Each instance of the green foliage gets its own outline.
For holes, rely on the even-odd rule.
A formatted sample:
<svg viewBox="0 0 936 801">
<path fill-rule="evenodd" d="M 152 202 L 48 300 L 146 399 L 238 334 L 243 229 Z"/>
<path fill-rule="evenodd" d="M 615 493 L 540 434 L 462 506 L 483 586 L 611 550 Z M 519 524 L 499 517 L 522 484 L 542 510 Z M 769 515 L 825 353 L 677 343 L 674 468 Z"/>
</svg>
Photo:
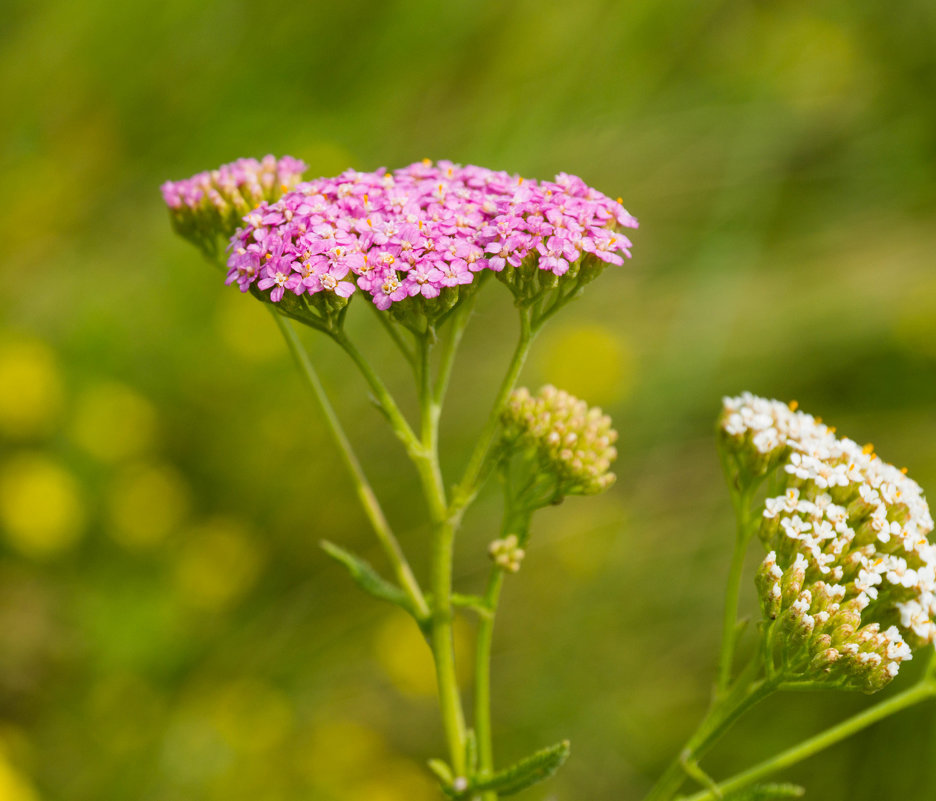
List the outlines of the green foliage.
<svg viewBox="0 0 936 801">
<path fill-rule="evenodd" d="M 346 567 L 351 577 L 358 585 L 364 591 L 375 598 L 392 603 L 401 607 L 414 614 L 414 612 L 404 592 L 398 587 L 382 578 L 366 560 L 328 541 L 323 541 L 319 544 L 325 552 L 338 562 Z"/>
<path fill-rule="evenodd" d="M 494 791 L 501 795 L 511 795 L 549 778 L 563 765 L 570 755 L 570 742 L 566 740 L 552 746 L 544 748 L 485 779 L 475 783 L 473 789 L 477 791 Z"/>
<path fill-rule="evenodd" d="M 454 779 L 450 766 L 445 761 L 436 758 L 428 760 L 427 765 L 430 770 L 438 779 L 444 789 L 449 790 L 452 786 Z"/>
</svg>

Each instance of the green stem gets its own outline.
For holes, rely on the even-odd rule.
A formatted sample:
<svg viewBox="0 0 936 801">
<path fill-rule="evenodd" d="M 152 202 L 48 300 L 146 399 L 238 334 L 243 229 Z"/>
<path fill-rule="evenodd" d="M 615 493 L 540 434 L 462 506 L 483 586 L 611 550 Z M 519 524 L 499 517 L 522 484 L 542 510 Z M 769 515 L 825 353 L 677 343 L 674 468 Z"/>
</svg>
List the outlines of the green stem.
<svg viewBox="0 0 936 801">
<path fill-rule="evenodd" d="M 420 445 L 419 451 L 413 458 L 419 473 L 434 525 L 439 526 L 448 522 L 449 515 L 445 487 L 441 472 L 438 456 L 438 424 L 441 412 L 441 405 L 436 402 L 432 387 L 430 355 L 432 346 L 428 335 L 420 340 L 418 373 L 420 382 L 419 397 L 421 414 Z"/>
<path fill-rule="evenodd" d="M 787 750 L 717 785 L 718 790 L 722 796 L 746 787 L 763 778 L 795 764 L 837 743 L 873 724 L 895 713 L 936 696 L 936 683 L 927 678 L 910 688 Z M 684 801 L 706 801 L 720 797 L 711 790 L 704 790 L 684 799 Z"/>
<path fill-rule="evenodd" d="M 417 581 L 370 485 L 350 442 L 311 362 L 291 323 L 272 308 L 272 314 L 285 339 L 290 351 L 300 370 L 309 384 L 322 410 L 326 422 L 342 457 L 353 479 L 357 493 L 366 514 L 391 563 L 399 583 L 409 599 L 415 614 L 422 620 L 428 619 L 430 610 Z"/>
<path fill-rule="evenodd" d="M 438 457 L 438 424 L 441 408 L 432 389 L 431 364 L 431 335 L 427 333 L 420 341 L 418 374 L 420 381 L 419 393 L 421 416 L 421 452 L 413 458 L 418 470 L 433 523 L 431 566 L 432 613 L 429 639 L 434 659 L 441 712 L 453 771 L 456 777 L 467 777 L 466 748 L 466 729 L 455 664 L 454 650 L 452 592 L 452 567 L 454 542 L 456 527 L 448 512 L 446 494 Z"/>
<path fill-rule="evenodd" d="M 749 709 L 775 691 L 778 685 L 777 680 L 760 680 L 749 683 L 739 680 L 729 693 L 714 703 L 700 725 L 680 753 L 671 763 L 646 798 L 646 801 L 670 801 L 683 783 L 687 775 L 686 764 L 695 762 L 702 758 L 729 728 Z"/>
<path fill-rule="evenodd" d="M 538 311 L 534 317 L 534 324 L 537 329 L 542 327 L 545 323 L 563 307 L 584 287 L 585 282 L 581 272 L 572 287 L 568 289 L 558 289 L 547 309 Z"/>
<path fill-rule="evenodd" d="M 466 731 L 455 666 L 453 632 L 453 610 L 451 602 L 452 580 L 452 562 L 455 527 L 447 521 L 437 528 L 434 534 L 431 563 L 431 587 L 433 595 L 433 607 L 431 620 L 430 643 L 434 659 L 441 712 L 452 767 L 456 777 L 466 777 L 467 769 L 465 749 Z"/>
<path fill-rule="evenodd" d="M 474 725 L 478 746 L 478 777 L 483 780 L 493 775 L 494 769 L 491 718 L 491 657 L 495 620 L 505 573 L 502 568 L 495 564 L 491 568 L 483 603 L 487 613 L 479 618 L 475 656 L 474 699 Z M 515 534 L 521 544 L 527 541 L 532 512 L 528 508 L 516 506 L 516 498 L 508 476 L 508 481 L 505 490 L 505 506 L 500 538 Z M 497 801 L 498 795 L 496 791 L 487 791 L 481 795 L 482 801 Z"/>
<path fill-rule="evenodd" d="M 526 307 L 520 307 L 520 337 L 505 376 L 501 384 L 490 414 L 483 428 L 458 487 L 453 503 L 453 512 L 458 513 L 470 504 L 479 489 L 479 480 L 484 472 L 485 464 L 499 424 L 500 416 L 503 407 L 514 388 L 531 346 L 537 330 L 533 328 L 531 310 Z"/>
<path fill-rule="evenodd" d="M 347 353 L 363 375 L 375 397 L 377 402 L 389 421 L 398 438 L 403 442 L 412 458 L 419 458 L 422 454 L 422 446 L 391 395 L 382 381 L 364 357 L 351 342 L 343 331 L 333 331 L 329 334 Z"/>
<path fill-rule="evenodd" d="M 484 604 L 490 614 L 479 618 L 475 658 L 474 701 L 475 710 L 474 726 L 478 744 L 478 778 L 487 780 L 493 773 L 493 751 L 491 721 L 491 656 L 495 618 L 505 572 L 497 566 L 492 568 L 484 598 Z M 489 791 L 482 794 L 482 801 L 497 801 L 497 792 Z"/>
<path fill-rule="evenodd" d="M 732 669 L 737 635 L 737 620 L 740 596 L 740 589 L 745 557 L 751 534 L 750 528 L 751 520 L 751 489 L 744 488 L 738 491 L 732 490 L 732 496 L 735 501 L 735 508 L 737 523 L 737 530 L 734 551 L 728 576 L 723 624 L 723 636 L 718 668 L 717 691 L 719 695 L 724 693 L 731 682 Z"/>
</svg>

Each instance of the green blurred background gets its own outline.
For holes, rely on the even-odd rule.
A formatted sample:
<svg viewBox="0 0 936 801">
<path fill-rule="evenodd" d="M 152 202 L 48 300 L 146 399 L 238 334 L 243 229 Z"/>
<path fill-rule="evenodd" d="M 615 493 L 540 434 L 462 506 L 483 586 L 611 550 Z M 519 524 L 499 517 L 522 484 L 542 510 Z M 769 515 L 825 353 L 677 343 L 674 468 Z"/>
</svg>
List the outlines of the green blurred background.
<svg viewBox="0 0 936 801">
<path fill-rule="evenodd" d="M 0 168 L 7 247 L 0 298 L 0 801 L 296 801 L 427 801 L 436 798 L 421 763 L 442 751 L 427 650 L 403 615 L 361 596 L 315 546 L 323 535 L 382 562 L 319 416 L 263 309 L 222 282 L 192 248 L 172 235 L 157 185 L 240 157 L 287 153 L 308 161 L 313 176 L 442 157 L 543 178 L 570 171 L 623 202 L 640 220 L 632 263 L 611 270 L 544 333 L 523 376 L 527 384 L 552 381 L 610 410 L 622 435 L 618 485 L 599 499 L 575 499 L 538 517 L 528 560 L 506 589 L 494 653 L 496 750 L 501 762 L 569 736 L 574 756 L 556 779 L 521 798 L 637 800 L 696 724 L 711 688 L 733 523 L 711 436 L 720 396 L 745 389 L 798 402 L 936 487 L 936 60 L 936 6 L 929 0 L 816 2 L 352 2 L 6 1 L 0 30 Z M 936 796 L 936 706 L 903 714 L 788 772 L 818 799 L 928 799 Z M 311 333 L 307 339 L 407 549 L 422 572 L 427 529 L 414 475 L 337 348 Z M 514 341 L 516 323 L 504 291 L 493 285 L 484 293 L 458 365 L 443 432 L 450 475 L 472 442 Z M 832 694 L 770 701 L 705 763 L 723 777 L 870 703 L 867 698 Z M 487 492 L 467 521 L 455 577 L 462 592 L 480 590 L 499 508 L 496 493 Z M 405 373 L 360 301 L 348 324 L 412 409 Z"/>
</svg>

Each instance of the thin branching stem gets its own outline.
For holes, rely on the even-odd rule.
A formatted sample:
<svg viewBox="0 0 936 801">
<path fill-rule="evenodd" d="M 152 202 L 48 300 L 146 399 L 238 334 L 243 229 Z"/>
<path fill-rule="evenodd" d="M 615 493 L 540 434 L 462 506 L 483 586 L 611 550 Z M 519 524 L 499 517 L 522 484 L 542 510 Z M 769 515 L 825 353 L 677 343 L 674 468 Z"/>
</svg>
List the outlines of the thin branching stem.
<svg viewBox="0 0 936 801">
<path fill-rule="evenodd" d="M 506 373 L 499 389 L 490 413 L 485 423 L 453 499 L 453 513 L 458 513 L 469 505 L 478 491 L 499 423 L 501 411 L 515 386 L 520 372 L 525 362 L 535 335 L 535 330 L 532 325 L 531 312 L 528 307 L 520 307 L 520 336 Z"/>
<path fill-rule="evenodd" d="M 736 492 L 732 490 L 732 496 L 735 500 L 735 510 L 737 525 L 735 544 L 727 581 L 723 622 L 723 632 L 718 669 L 717 690 L 719 695 L 726 691 L 731 681 L 738 626 L 737 620 L 740 597 L 740 588 L 745 558 L 750 540 L 751 532 L 751 501 L 752 491 L 747 487 Z"/>
<path fill-rule="evenodd" d="M 421 455 L 414 458 L 433 522 L 431 565 L 432 614 L 429 640 L 434 659 L 441 712 L 453 771 L 457 777 L 465 777 L 467 772 L 466 753 L 466 729 L 455 664 L 453 626 L 452 586 L 453 552 L 456 527 L 448 512 L 445 488 L 438 457 L 438 425 L 441 409 L 434 392 L 431 370 L 431 351 L 434 338 L 427 333 L 419 342 L 419 394 L 421 417 Z"/>
<path fill-rule="evenodd" d="M 429 617 L 430 611 L 424 595 L 392 530 L 351 444 L 304 347 L 298 337 L 291 323 L 283 316 L 270 309 L 296 363 L 312 390 L 321 409 L 327 426 L 352 477 L 357 493 L 366 515 L 391 563 L 398 581 L 408 598 L 416 615 L 423 621 Z"/>
<path fill-rule="evenodd" d="M 936 697 L 936 685 L 931 678 L 925 678 L 907 690 L 875 705 L 809 739 L 802 742 L 717 785 L 720 796 L 712 789 L 701 791 L 684 799 L 684 801 L 709 801 L 740 790 L 816 754 L 879 721 L 907 708 Z"/>
<path fill-rule="evenodd" d="M 363 355 L 350 340 L 343 331 L 334 331 L 329 334 L 349 356 L 355 364 L 367 382 L 379 407 L 384 413 L 397 437 L 402 441 L 411 457 L 415 457 L 421 454 L 422 447 L 420 441 L 415 434 L 390 393 L 380 378 Z"/>
</svg>

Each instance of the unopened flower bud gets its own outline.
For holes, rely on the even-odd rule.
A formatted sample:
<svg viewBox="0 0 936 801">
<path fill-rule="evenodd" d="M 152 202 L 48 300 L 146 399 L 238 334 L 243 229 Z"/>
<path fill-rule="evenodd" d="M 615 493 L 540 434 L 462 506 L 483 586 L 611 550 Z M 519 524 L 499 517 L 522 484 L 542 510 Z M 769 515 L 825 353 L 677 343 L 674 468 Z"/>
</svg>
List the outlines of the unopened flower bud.
<svg viewBox="0 0 936 801">
<path fill-rule="evenodd" d="M 793 564 L 783 572 L 783 577 L 781 583 L 782 597 L 785 603 L 792 603 L 795 598 L 799 595 L 804 583 L 808 564 L 806 559 L 800 554 L 798 554 Z"/>
<path fill-rule="evenodd" d="M 828 648 L 815 656 L 809 663 L 809 672 L 815 674 L 827 674 L 831 672 L 832 668 L 841 658 L 841 654 L 836 648 Z"/>
<path fill-rule="evenodd" d="M 820 633 L 816 632 L 810 642 L 809 647 L 810 653 L 817 654 L 830 648 L 833 646 L 833 638 L 827 633 Z"/>
<path fill-rule="evenodd" d="M 297 185 L 306 166 L 303 162 L 288 156 L 278 159 L 267 155 L 261 162 L 254 159 L 240 159 L 210 172 L 203 172 L 184 180 L 164 183 L 161 188 L 176 230 L 183 236 L 199 243 L 213 243 L 217 236 L 230 237 L 241 223 L 242 218 L 262 203 L 275 201 L 284 193 Z"/>
<path fill-rule="evenodd" d="M 846 643 L 853 642 L 856 634 L 855 626 L 850 624 L 843 624 L 833 630 L 831 636 L 832 644 L 840 648 Z"/>
<path fill-rule="evenodd" d="M 495 540 L 489 545 L 489 554 L 495 563 L 502 569 L 508 572 L 517 573 L 525 554 L 525 550 L 519 546 L 519 540 L 516 534 L 511 534 L 504 538 Z"/>
<path fill-rule="evenodd" d="M 613 446 L 618 434 L 611 426 L 611 420 L 596 407 L 588 408 L 587 403 L 547 384 L 534 396 L 525 388 L 519 388 L 511 394 L 502 416 L 504 427 L 502 440 L 507 447 L 515 450 L 524 446 L 535 452 L 540 470 L 556 476 L 556 493 L 559 497 L 571 494 L 591 495 L 601 492 L 614 482 L 614 474 L 610 472 L 610 466 L 618 454 Z"/>
<path fill-rule="evenodd" d="M 816 612 L 828 610 L 832 605 L 840 602 L 844 595 L 844 588 L 839 585 L 834 584 L 830 584 L 824 581 L 817 581 L 809 585 L 812 596 L 812 610 Z"/>
<path fill-rule="evenodd" d="M 776 618 L 781 609 L 781 580 L 784 576 L 783 571 L 776 565 L 776 556 L 775 552 L 770 552 L 757 570 L 755 579 L 761 601 L 762 609 L 765 618 L 772 620 Z"/>
<path fill-rule="evenodd" d="M 890 662 L 877 667 L 866 675 L 863 687 L 860 689 L 869 694 L 875 693 L 885 687 L 897 676 L 897 667 L 896 663 Z"/>
</svg>

